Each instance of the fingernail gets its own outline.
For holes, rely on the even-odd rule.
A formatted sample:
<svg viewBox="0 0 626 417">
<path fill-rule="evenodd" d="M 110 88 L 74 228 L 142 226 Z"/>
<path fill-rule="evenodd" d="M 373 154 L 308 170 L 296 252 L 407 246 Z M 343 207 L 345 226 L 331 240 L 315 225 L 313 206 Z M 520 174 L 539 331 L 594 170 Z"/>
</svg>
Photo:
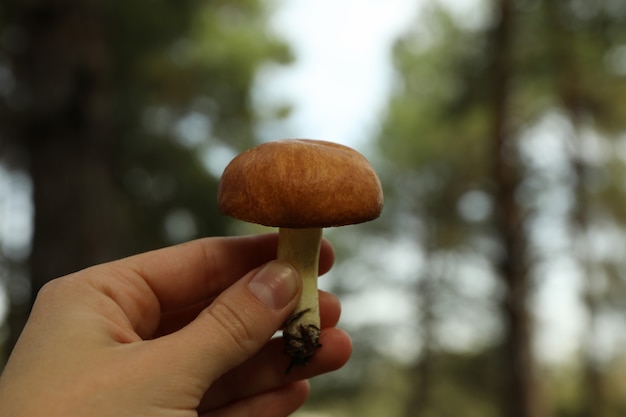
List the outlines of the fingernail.
<svg viewBox="0 0 626 417">
<path fill-rule="evenodd" d="M 277 310 L 283 308 L 296 296 L 298 289 L 298 274 L 292 266 L 284 262 L 272 261 L 265 265 L 252 279 L 248 284 L 249 290 L 262 302 L 271 309 Z"/>
</svg>

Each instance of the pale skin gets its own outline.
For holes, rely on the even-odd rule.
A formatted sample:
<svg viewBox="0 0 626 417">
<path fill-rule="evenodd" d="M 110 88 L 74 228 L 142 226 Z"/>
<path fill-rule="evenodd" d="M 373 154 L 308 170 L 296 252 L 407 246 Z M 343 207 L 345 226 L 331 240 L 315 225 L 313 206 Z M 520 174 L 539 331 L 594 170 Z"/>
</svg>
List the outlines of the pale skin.
<svg viewBox="0 0 626 417">
<path fill-rule="evenodd" d="M 0 378 L 0 414 L 15 417 L 42 415 L 48 416 L 141 417 L 231 416 L 278 417 L 289 415 L 304 403 L 309 392 L 308 378 L 337 369 L 347 361 L 351 352 L 350 338 L 335 326 L 339 320 L 340 306 L 336 297 L 324 292 L 319 293 L 321 338 L 322 347 L 305 367 L 296 367 L 288 375 L 284 372 L 290 361 L 284 353 L 281 339 L 271 339 L 297 305 L 302 288 L 300 274 L 288 263 L 276 260 L 277 234 L 251 237 L 203 239 L 97 266 L 53 281 L 40 292 L 26 327 Z M 325 241 L 321 245 L 319 272 L 325 273 L 333 263 L 332 247 Z"/>
</svg>

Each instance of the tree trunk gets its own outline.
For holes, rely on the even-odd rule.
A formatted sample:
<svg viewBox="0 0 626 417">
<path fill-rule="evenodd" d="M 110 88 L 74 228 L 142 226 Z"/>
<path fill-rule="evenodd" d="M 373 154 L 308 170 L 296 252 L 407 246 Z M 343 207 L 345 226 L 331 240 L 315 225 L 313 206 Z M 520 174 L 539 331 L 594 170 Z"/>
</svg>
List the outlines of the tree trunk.
<svg viewBox="0 0 626 417">
<path fill-rule="evenodd" d="M 581 387 L 582 415 L 589 417 L 602 417 L 606 415 L 605 377 L 597 356 L 595 339 L 597 328 L 598 311 L 601 304 L 601 296 L 596 288 L 594 259 L 590 253 L 590 243 L 587 236 L 590 229 L 590 200 L 587 188 L 587 179 L 590 173 L 588 163 L 584 160 L 583 139 L 580 134 L 585 114 L 586 92 L 581 81 L 579 63 L 569 33 L 563 26 L 559 4 L 554 2 L 544 2 L 547 22 L 552 29 L 552 36 L 555 66 L 554 75 L 557 93 L 573 127 L 569 140 L 571 149 L 570 162 L 575 179 L 574 188 L 576 203 L 572 215 L 572 222 L 576 234 L 574 252 L 584 278 L 584 285 L 582 299 L 587 311 L 588 322 L 586 336 L 583 345 L 583 371 Z"/>
<path fill-rule="evenodd" d="M 588 236 L 590 228 L 590 199 L 586 184 L 590 173 L 588 165 L 584 158 L 583 144 L 584 138 L 580 136 L 582 111 L 579 105 L 583 92 L 579 91 L 579 84 L 575 63 L 570 59 L 564 59 L 562 63 L 570 63 L 558 72 L 560 78 L 564 80 L 560 93 L 573 126 L 572 133 L 570 137 L 572 153 L 570 161 L 575 177 L 574 190 L 576 198 L 575 208 L 572 214 L 572 221 L 575 233 L 575 243 L 574 252 L 584 279 L 582 294 L 582 301 L 586 308 L 588 322 L 586 336 L 583 342 L 583 372 L 581 394 L 583 415 L 587 417 L 602 417 L 606 415 L 606 394 L 604 386 L 605 378 L 597 352 L 597 345 L 596 341 L 598 313 L 602 302 L 602 295 L 596 283 L 595 265 Z"/>
<path fill-rule="evenodd" d="M 29 171 L 33 182 L 35 215 L 31 257 L 31 289 L 33 298 L 41 287 L 49 280 L 115 256 L 115 203 L 117 196 L 112 179 L 112 135 L 110 74 L 112 66 L 105 28 L 105 2 L 76 0 L 50 0 L 38 2 L 17 2 L 14 11 L 26 45 L 12 57 L 17 80 L 21 88 L 16 110 L 17 128 L 15 135 L 16 144 L 26 150 L 29 158 Z M 11 342 L 15 341 L 20 329 L 11 329 Z"/>
<path fill-rule="evenodd" d="M 434 369 L 434 357 L 433 353 L 435 346 L 435 337 L 434 333 L 435 321 L 434 307 L 436 295 L 436 272 L 429 268 L 429 271 L 421 277 L 416 287 L 416 294 L 420 300 L 419 304 L 420 308 L 418 320 L 421 332 L 422 346 L 422 351 L 418 360 L 409 370 L 409 376 L 411 383 L 412 389 L 403 413 L 407 417 L 412 417 L 427 414 L 432 405 L 432 394 L 435 376 Z"/>
<path fill-rule="evenodd" d="M 532 324 L 527 305 L 530 285 L 528 272 L 527 249 L 527 238 L 524 228 L 524 215 L 516 196 L 520 181 L 520 173 L 513 136 L 509 130 L 508 122 L 510 118 L 509 109 L 510 83 L 513 70 L 511 59 L 514 16 L 514 2 L 510 0 L 497 1 L 498 15 L 492 34 L 492 71 L 493 157 L 493 171 L 496 225 L 503 253 L 497 265 L 497 269 L 504 284 L 505 292 L 502 304 L 505 331 L 503 343 L 503 359 L 502 368 L 504 382 L 503 405 L 502 416 L 513 417 L 535 417 L 540 416 L 538 393 L 536 385 L 534 357 L 532 349 Z"/>
</svg>

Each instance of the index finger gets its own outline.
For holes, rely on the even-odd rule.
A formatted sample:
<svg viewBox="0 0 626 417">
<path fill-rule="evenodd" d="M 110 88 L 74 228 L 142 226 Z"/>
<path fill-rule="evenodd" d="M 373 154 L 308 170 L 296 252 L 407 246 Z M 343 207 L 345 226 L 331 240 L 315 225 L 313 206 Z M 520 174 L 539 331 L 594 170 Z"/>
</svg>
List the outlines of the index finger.
<svg viewBox="0 0 626 417">
<path fill-rule="evenodd" d="M 278 234 L 270 234 L 236 237 L 205 238 L 170 247 L 149 252 L 124 259 L 122 266 L 130 268 L 143 278 L 160 302 L 161 312 L 184 307 L 217 295 L 248 272 L 276 258 Z M 332 246 L 324 240 L 320 256 L 320 274 L 328 271 L 332 265 L 334 258 Z"/>
</svg>

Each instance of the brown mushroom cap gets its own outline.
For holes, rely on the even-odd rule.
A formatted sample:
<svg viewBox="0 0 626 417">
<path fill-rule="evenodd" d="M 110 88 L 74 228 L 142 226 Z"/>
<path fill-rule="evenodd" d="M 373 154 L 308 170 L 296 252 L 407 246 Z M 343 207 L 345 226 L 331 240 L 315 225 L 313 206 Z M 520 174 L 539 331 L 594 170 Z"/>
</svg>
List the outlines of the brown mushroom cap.
<svg viewBox="0 0 626 417">
<path fill-rule="evenodd" d="M 351 148 L 330 142 L 300 139 L 289 139 L 266 143 L 245 151 L 232 160 L 224 171 L 218 189 L 218 205 L 222 213 L 242 220 L 268 226 L 294 228 L 317 228 L 360 223 L 379 217 L 383 204 L 383 196 L 381 184 L 373 168 L 363 156 Z"/>
</svg>

